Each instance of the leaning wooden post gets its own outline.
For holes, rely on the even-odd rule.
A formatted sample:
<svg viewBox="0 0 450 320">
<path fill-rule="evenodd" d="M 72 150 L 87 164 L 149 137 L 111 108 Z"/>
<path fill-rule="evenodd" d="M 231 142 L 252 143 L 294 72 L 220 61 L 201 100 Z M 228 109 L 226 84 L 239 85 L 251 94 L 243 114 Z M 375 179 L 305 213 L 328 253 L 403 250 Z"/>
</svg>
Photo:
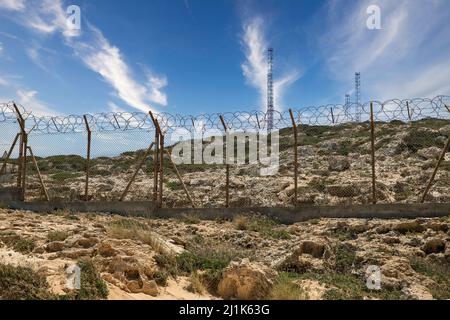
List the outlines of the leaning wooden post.
<svg viewBox="0 0 450 320">
<path fill-rule="evenodd" d="M 449 137 L 444 147 L 437 163 L 435 167 L 432 175 L 424 192 L 421 199 L 421 203 L 424 203 L 427 195 L 429 191 L 430 190 L 436 176 L 438 170 L 444 158 L 446 153 L 447 153 L 450 146 L 450 134 Z"/>
<path fill-rule="evenodd" d="M 158 162 L 158 154 L 159 156 L 159 181 L 156 179 L 155 183 L 156 188 L 153 196 L 157 203 L 159 207 L 162 207 L 163 189 L 164 170 L 163 166 L 164 154 L 164 136 L 161 130 L 158 120 L 156 119 L 151 111 L 148 112 L 154 124 L 159 142 L 159 151 L 158 148 L 158 144 L 156 144 L 158 153 L 156 153 L 155 158 Z M 158 176 L 158 166 L 155 166 L 155 176 Z"/>
<path fill-rule="evenodd" d="M 295 201 L 294 205 L 297 206 L 298 204 L 298 133 L 297 126 L 293 113 L 291 109 L 289 109 L 289 111 L 293 127 L 294 141 L 294 201 Z"/>
<path fill-rule="evenodd" d="M 129 190 L 137 175 L 139 171 L 142 167 L 150 153 L 155 143 L 153 141 L 145 153 L 138 166 L 137 166 L 135 171 L 133 175 L 122 194 L 119 200 L 119 201 L 123 201 L 128 193 Z"/>
<path fill-rule="evenodd" d="M 7 163 L 9 160 L 16 144 L 20 136 L 20 133 L 16 135 L 10 148 L 7 153 L 5 158 L 1 169 L 0 170 L 0 174 L 4 174 L 6 173 L 6 169 Z"/>
<path fill-rule="evenodd" d="M 86 115 L 84 115 L 84 120 L 88 136 L 87 147 L 86 165 L 85 169 L 86 173 L 85 184 L 85 201 L 89 201 L 89 181 L 90 167 L 91 147 L 91 131 Z"/>
<path fill-rule="evenodd" d="M 225 188 L 226 194 L 226 200 L 225 205 L 228 209 L 229 205 L 230 199 L 229 189 L 230 181 L 230 168 L 228 156 L 228 129 L 225 123 L 224 119 L 222 115 L 220 115 L 220 120 L 224 128 L 225 132 L 225 138 L 226 136 L 225 143 L 225 152 L 226 172 L 226 184 Z"/>
<path fill-rule="evenodd" d="M 20 112 L 16 104 L 14 102 L 13 105 L 17 114 L 18 119 L 20 127 L 22 134 L 22 147 L 21 145 L 23 155 L 22 156 L 20 175 L 21 175 L 21 183 L 20 181 L 21 189 L 21 200 L 25 202 L 26 190 L 26 185 L 27 163 L 27 149 L 28 137 L 27 133 L 25 129 L 25 121 Z"/>
<path fill-rule="evenodd" d="M 155 140 L 154 142 L 155 146 L 155 150 L 153 158 L 154 167 L 153 170 L 154 175 L 153 192 L 153 200 L 156 204 L 158 196 L 158 175 L 159 155 L 159 134 L 157 129 L 155 127 Z"/>
<path fill-rule="evenodd" d="M 39 169 L 38 164 L 32 150 L 30 146 L 28 146 L 28 149 L 30 153 L 30 157 L 31 157 L 35 167 L 40 183 L 44 193 L 45 197 L 47 201 L 50 201 L 49 195 L 48 194 L 47 189 L 44 182 Z"/>
<path fill-rule="evenodd" d="M 183 180 L 176 165 L 172 160 L 170 152 L 167 149 L 165 150 L 168 157 L 169 161 L 173 167 L 176 174 L 186 194 L 186 195 L 192 206 L 194 208 L 196 207 L 194 202 Z"/>
<path fill-rule="evenodd" d="M 375 128 L 374 119 L 373 102 L 370 103 L 371 122 L 370 127 L 371 125 L 371 156 L 372 176 L 372 200 L 373 204 L 377 204 L 376 189 L 376 184 L 375 153 Z"/>
</svg>

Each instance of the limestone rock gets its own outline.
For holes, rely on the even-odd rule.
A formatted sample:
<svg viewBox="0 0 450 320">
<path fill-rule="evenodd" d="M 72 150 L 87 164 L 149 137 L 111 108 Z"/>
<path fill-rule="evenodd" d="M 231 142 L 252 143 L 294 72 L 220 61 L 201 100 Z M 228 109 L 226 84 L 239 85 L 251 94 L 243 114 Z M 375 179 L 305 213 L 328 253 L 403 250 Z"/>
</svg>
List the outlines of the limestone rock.
<svg viewBox="0 0 450 320">
<path fill-rule="evenodd" d="M 421 225 L 419 221 L 415 220 L 411 221 L 406 221 L 400 222 L 394 225 L 393 224 L 392 230 L 399 232 L 403 234 L 410 232 L 423 232 L 425 229 L 425 227 Z"/>
<path fill-rule="evenodd" d="M 350 169 L 350 162 L 347 157 L 341 156 L 336 156 L 329 159 L 329 169 L 330 171 L 334 171 L 341 172 Z"/>
<path fill-rule="evenodd" d="M 276 274 L 273 270 L 259 263 L 250 263 L 246 258 L 239 263 L 237 262 L 232 262 L 226 269 L 218 286 L 218 294 L 225 299 L 233 299 L 247 300 L 264 299 L 269 293 L 273 285 Z"/>
<path fill-rule="evenodd" d="M 64 250 L 65 246 L 66 245 L 62 242 L 60 242 L 54 241 L 56 242 L 51 242 L 46 245 L 45 250 L 48 252 L 58 252 Z"/>
<path fill-rule="evenodd" d="M 440 239 L 434 238 L 436 239 L 431 239 L 427 241 L 426 242 L 422 248 L 423 251 L 427 254 L 437 253 L 441 253 L 445 252 L 446 246 L 446 242 L 441 239 Z"/>
</svg>

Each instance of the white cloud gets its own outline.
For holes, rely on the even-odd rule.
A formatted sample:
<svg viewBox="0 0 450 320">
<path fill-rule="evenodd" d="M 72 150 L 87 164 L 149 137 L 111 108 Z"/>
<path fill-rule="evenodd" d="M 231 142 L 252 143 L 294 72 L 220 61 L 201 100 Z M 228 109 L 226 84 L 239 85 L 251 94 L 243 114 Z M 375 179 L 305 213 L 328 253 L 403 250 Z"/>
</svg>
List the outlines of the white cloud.
<svg viewBox="0 0 450 320">
<path fill-rule="evenodd" d="M 127 112 L 122 108 L 120 107 L 116 104 L 110 101 L 109 103 L 108 101 L 108 105 L 109 107 L 111 112 L 116 113 L 122 113 Z"/>
<path fill-rule="evenodd" d="M 267 58 L 266 54 L 268 47 L 263 30 L 263 20 L 261 17 L 258 17 L 247 20 L 244 24 L 243 29 L 242 44 L 246 59 L 241 67 L 244 75 L 248 83 L 259 91 L 260 95 L 260 102 L 263 110 L 266 110 L 267 98 Z M 299 79 L 300 73 L 297 69 L 293 68 L 290 72 L 279 77 L 275 75 L 274 82 L 274 99 L 275 109 L 279 110 L 282 109 L 282 105 L 283 95 L 286 89 L 293 83 Z"/>
<path fill-rule="evenodd" d="M 80 35 L 80 30 L 75 29 L 70 27 L 67 22 L 67 16 L 61 0 L 42 0 L 38 2 L 35 2 L 27 8 L 24 19 L 21 21 L 28 27 L 40 33 L 47 34 L 54 33 L 58 31 L 62 32 L 65 37 L 74 37 Z"/>
<path fill-rule="evenodd" d="M 160 90 L 164 88 L 168 85 L 167 77 L 165 76 L 157 77 L 159 76 L 151 75 L 150 73 L 149 78 L 150 86 L 149 84 L 150 94 L 149 99 L 154 102 L 161 105 L 166 106 L 168 102 L 167 101 L 167 95 Z"/>
<path fill-rule="evenodd" d="M 23 0 L 0 0 L 0 8 L 3 8 L 8 10 L 17 11 L 21 11 L 25 9 L 25 1 Z"/>
<path fill-rule="evenodd" d="M 88 68 L 97 73 L 115 90 L 114 94 L 128 105 L 142 111 L 154 110 L 153 103 L 163 106 L 167 106 L 167 96 L 162 90 L 167 84 L 167 78 L 143 71 L 143 78 L 147 78 L 147 82 L 137 79 L 119 48 L 111 44 L 104 36 L 100 30 L 87 23 L 82 26 L 83 32 L 71 29 L 66 23 L 66 13 L 61 0 L 40 0 L 27 7 L 17 20 L 33 31 L 46 35 L 61 33 L 64 37 L 64 43 L 72 49 L 74 53 Z M 27 54 L 39 67 L 46 69 L 39 54 L 40 47 L 35 45 L 27 48 Z"/>
<path fill-rule="evenodd" d="M 449 3 L 445 0 L 422 1 L 418 0 L 365 0 L 357 3 L 339 0 L 330 1 L 325 11 L 321 12 L 321 23 L 326 26 L 326 31 L 319 39 L 319 45 L 318 52 L 322 53 L 332 78 L 339 81 L 343 86 L 343 90 L 348 91 L 353 85 L 352 74 L 357 71 L 362 72 L 362 90 L 364 99 L 378 99 L 401 98 L 423 96 L 431 97 L 438 93 L 450 93 L 450 88 L 443 86 L 450 83 L 450 73 L 445 71 L 448 67 L 448 58 L 444 53 L 450 49 L 450 27 L 447 22 L 450 18 L 450 13 L 447 9 Z M 374 4 L 380 6 L 381 12 L 382 30 L 369 30 L 366 26 L 367 13 L 365 8 Z"/>
<path fill-rule="evenodd" d="M 27 111 L 32 111 L 33 115 L 40 116 L 57 116 L 62 114 L 56 111 L 43 102 L 37 98 L 38 92 L 34 90 L 18 89 L 16 92 L 17 102 L 21 104 Z"/>
<path fill-rule="evenodd" d="M 0 42 L 0 57 L 2 55 L 3 51 L 3 44 L 4 43 Z"/>
<path fill-rule="evenodd" d="M 94 27 L 88 26 L 92 34 L 92 38 L 89 42 L 71 41 L 67 43 L 72 47 L 79 58 L 93 71 L 101 75 L 103 79 L 115 89 L 117 96 L 129 105 L 142 111 L 146 112 L 153 108 L 150 105 L 151 102 L 165 106 L 167 105 L 167 96 L 159 90 L 167 84 L 167 80 L 150 75 L 149 84 L 144 84 L 140 83 L 133 77 L 132 72 L 126 63 L 122 54 L 118 48 L 111 45 L 99 30 Z"/>
</svg>

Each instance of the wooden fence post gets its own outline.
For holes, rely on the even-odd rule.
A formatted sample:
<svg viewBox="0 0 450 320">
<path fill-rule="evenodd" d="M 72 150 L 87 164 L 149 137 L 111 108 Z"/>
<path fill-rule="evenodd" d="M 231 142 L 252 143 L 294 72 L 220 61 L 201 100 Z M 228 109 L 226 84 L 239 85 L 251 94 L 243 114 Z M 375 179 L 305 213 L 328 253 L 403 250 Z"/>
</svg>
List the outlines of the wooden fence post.
<svg viewBox="0 0 450 320">
<path fill-rule="evenodd" d="M 4 161 L 1 169 L 0 170 L 0 174 L 6 174 L 6 170 L 7 162 L 8 162 L 20 136 L 20 133 L 16 135 L 10 148 L 6 154 L 6 156 L 4 159 Z"/>
<path fill-rule="evenodd" d="M 192 206 L 194 208 L 196 207 L 192 197 L 191 196 L 182 178 L 176 165 L 172 160 L 170 152 L 167 149 L 165 150 L 168 157 L 169 161 L 173 167 L 176 174 L 186 194 L 186 195 Z"/>
<path fill-rule="evenodd" d="M 148 112 L 154 124 L 156 131 L 155 139 L 157 144 L 156 143 L 157 153 L 155 154 L 155 158 L 159 163 L 159 168 L 157 164 L 154 169 L 155 169 L 155 178 L 158 174 L 158 167 L 159 169 L 159 181 L 157 177 L 155 180 L 154 193 L 153 197 L 155 201 L 161 209 L 162 205 L 163 193 L 164 166 L 163 162 L 164 158 L 164 136 L 161 130 L 158 120 L 156 119 L 151 111 Z M 159 155 L 159 161 L 157 160 Z M 159 146 L 157 145 L 159 141 Z M 158 183 L 159 182 L 159 186 Z"/>
<path fill-rule="evenodd" d="M 49 195 L 48 194 L 47 189 L 44 182 L 42 177 L 40 171 L 38 164 L 34 155 L 31 147 L 29 146 L 28 145 L 28 149 L 30 153 L 30 157 L 31 157 L 35 167 L 40 183 L 44 193 L 45 197 L 47 201 L 50 201 Z"/>
<path fill-rule="evenodd" d="M 294 141 L 294 203 L 295 201 L 294 206 L 298 206 L 298 134 L 297 125 L 295 121 L 294 115 L 291 109 L 289 109 L 289 111 L 293 127 Z"/>
<path fill-rule="evenodd" d="M 119 201 L 123 201 L 125 198 L 129 190 L 137 175 L 139 171 L 142 167 L 151 151 L 155 143 L 153 141 L 145 153 L 144 156 L 139 163 L 139 165 L 137 166 L 135 171 L 133 175 L 122 194 L 119 200 Z"/>
<path fill-rule="evenodd" d="M 226 187 L 225 185 L 226 191 L 226 201 L 225 205 L 227 209 L 229 207 L 230 197 L 229 191 L 230 179 L 230 166 L 228 162 L 228 147 L 227 145 L 229 141 L 228 140 L 228 129 L 225 123 L 224 119 L 222 115 L 219 116 L 219 117 L 225 131 L 225 138 L 226 136 L 225 142 L 225 151 L 226 171 Z"/>
<path fill-rule="evenodd" d="M 21 148 L 22 156 L 20 160 L 21 166 L 19 172 L 19 184 L 21 188 L 21 200 L 25 202 L 26 192 L 26 186 L 27 164 L 27 150 L 28 138 L 27 133 L 25 129 L 25 121 L 20 112 L 19 109 L 15 103 L 13 103 L 14 108 L 17 114 L 18 120 L 20 127 L 22 139 L 21 140 Z"/>
<path fill-rule="evenodd" d="M 450 134 L 448 138 L 448 139 L 442 151 L 438 161 L 436 165 L 425 190 L 423 194 L 421 199 L 421 203 L 424 203 L 427 195 L 429 191 L 430 190 L 436 176 L 438 170 L 444 158 L 446 153 L 447 153 L 450 146 Z"/>
<path fill-rule="evenodd" d="M 373 102 L 371 102 L 370 105 L 370 109 L 371 117 L 370 115 L 371 122 L 370 127 L 371 125 L 371 156 L 372 176 L 372 200 L 373 204 L 377 204 L 376 189 L 376 177 L 375 160 L 376 162 L 375 155 L 375 126 L 374 119 Z"/>
<path fill-rule="evenodd" d="M 89 181 L 90 167 L 91 147 L 91 131 L 86 115 L 83 116 L 88 136 L 87 147 L 86 165 L 85 169 L 86 173 L 85 182 L 85 201 L 89 201 Z"/>
</svg>

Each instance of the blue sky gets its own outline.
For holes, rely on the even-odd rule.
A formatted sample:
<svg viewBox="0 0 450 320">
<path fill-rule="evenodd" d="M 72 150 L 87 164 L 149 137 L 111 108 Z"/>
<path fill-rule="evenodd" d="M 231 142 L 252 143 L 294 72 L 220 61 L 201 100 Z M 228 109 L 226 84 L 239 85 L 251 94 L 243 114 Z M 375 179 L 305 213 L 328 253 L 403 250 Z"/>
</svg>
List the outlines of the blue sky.
<svg viewBox="0 0 450 320">
<path fill-rule="evenodd" d="M 155 111 L 187 114 L 264 109 L 266 89 L 266 66 L 265 51 L 269 45 L 275 48 L 275 102 L 277 109 L 297 108 L 330 103 L 343 103 L 345 93 L 353 94 L 354 71 L 362 72 L 362 100 L 395 98 L 432 97 L 441 94 L 450 94 L 450 8 L 447 0 L 372 0 L 368 1 L 326 0 L 273 0 L 244 1 L 218 0 L 135 0 L 123 1 L 101 0 L 78 1 L 46 0 L 0 0 L 0 101 L 15 100 L 38 115 L 78 114 L 117 111 L 144 111 L 150 108 Z M 367 7 L 373 3 L 381 8 L 381 30 L 370 30 L 366 27 Z M 81 8 L 81 31 L 68 30 L 66 8 L 73 3 Z"/>
</svg>

